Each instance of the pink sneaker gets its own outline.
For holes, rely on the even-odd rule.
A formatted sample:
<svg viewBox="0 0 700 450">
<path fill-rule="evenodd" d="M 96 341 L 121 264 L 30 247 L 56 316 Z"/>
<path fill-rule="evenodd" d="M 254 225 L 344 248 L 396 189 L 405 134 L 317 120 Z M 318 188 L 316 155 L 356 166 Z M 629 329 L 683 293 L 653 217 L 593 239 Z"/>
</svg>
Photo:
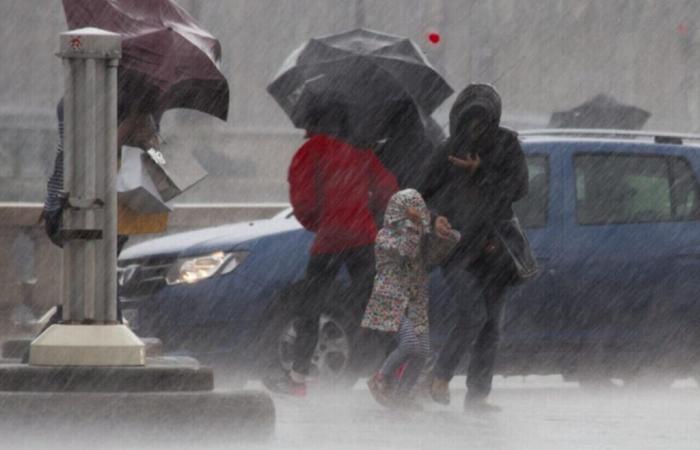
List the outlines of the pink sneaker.
<svg viewBox="0 0 700 450">
<path fill-rule="evenodd" d="M 262 382 L 270 391 L 281 394 L 299 397 L 305 397 L 307 391 L 306 382 L 298 382 L 293 380 L 289 372 L 285 372 L 282 376 L 275 379 L 269 377 L 263 378 Z"/>
<path fill-rule="evenodd" d="M 391 406 L 392 402 L 390 391 L 390 387 L 386 380 L 384 376 L 379 373 L 377 373 L 369 379 L 368 378 L 367 384 L 370 392 L 374 399 L 381 405 L 387 407 Z"/>
</svg>

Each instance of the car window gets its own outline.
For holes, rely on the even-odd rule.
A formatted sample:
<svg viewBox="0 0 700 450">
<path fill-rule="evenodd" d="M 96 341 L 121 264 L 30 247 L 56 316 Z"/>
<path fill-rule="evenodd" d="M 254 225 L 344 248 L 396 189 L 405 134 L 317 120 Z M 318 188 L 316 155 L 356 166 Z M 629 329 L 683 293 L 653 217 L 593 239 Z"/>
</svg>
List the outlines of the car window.
<svg viewBox="0 0 700 450">
<path fill-rule="evenodd" d="M 676 157 L 630 155 L 587 155 L 575 155 L 577 212 L 578 224 L 638 223 L 691 220 L 697 218 L 697 183 L 690 167 L 684 159 Z"/>
<path fill-rule="evenodd" d="M 515 213 L 524 227 L 529 228 L 545 227 L 547 220 L 547 216 L 549 184 L 548 158 L 544 155 L 529 155 L 527 160 L 529 175 L 529 184 L 528 195 L 513 205 Z"/>
<path fill-rule="evenodd" d="M 697 182 L 693 171 L 689 164 L 685 159 L 679 158 L 673 158 L 671 162 L 671 172 L 672 180 L 671 189 L 673 213 L 678 220 L 696 220 L 700 219 L 700 206 L 698 188 Z"/>
</svg>

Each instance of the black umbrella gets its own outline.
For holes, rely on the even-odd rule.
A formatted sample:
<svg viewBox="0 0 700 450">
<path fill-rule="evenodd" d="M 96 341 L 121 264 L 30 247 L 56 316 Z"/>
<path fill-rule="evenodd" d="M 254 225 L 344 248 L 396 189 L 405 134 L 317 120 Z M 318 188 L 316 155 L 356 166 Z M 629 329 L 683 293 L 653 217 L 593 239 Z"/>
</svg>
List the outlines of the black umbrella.
<svg viewBox="0 0 700 450">
<path fill-rule="evenodd" d="M 635 106 L 623 104 L 608 96 L 601 94 L 588 101 L 570 110 L 552 113 L 549 126 L 556 128 L 576 128 L 621 129 L 637 130 L 642 128 L 651 115 L 651 113 Z"/>
<path fill-rule="evenodd" d="M 364 29 L 357 29 L 345 33 L 312 39 L 293 52 L 284 63 L 268 90 L 298 128 L 307 129 L 317 126 L 318 108 L 328 104 L 341 105 L 346 111 L 353 130 L 377 124 L 385 113 L 393 108 L 396 103 L 410 101 L 424 119 L 454 92 L 440 74 L 433 68 L 417 45 L 408 38 L 381 33 Z M 378 138 L 376 131 L 363 129 L 361 134 Z"/>
</svg>

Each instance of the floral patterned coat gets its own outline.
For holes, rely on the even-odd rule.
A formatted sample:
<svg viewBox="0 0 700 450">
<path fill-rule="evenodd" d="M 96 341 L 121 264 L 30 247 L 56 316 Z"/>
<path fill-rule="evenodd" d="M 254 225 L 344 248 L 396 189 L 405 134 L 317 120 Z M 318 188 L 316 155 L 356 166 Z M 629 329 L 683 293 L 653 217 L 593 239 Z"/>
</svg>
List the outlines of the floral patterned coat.
<svg viewBox="0 0 700 450">
<path fill-rule="evenodd" d="M 416 334 L 428 334 L 428 284 L 429 268 L 438 263 L 446 257 L 460 239 L 459 233 L 455 231 L 450 239 L 440 239 L 430 230 L 430 214 L 420 194 L 411 188 L 397 192 L 390 200 L 385 215 L 383 228 L 379 231 L 375 243 L 376 265 L 377 271 L 371 296 L 361 323 L 363 327 L 386 332 L 398 332 L 401 320 L 404 315 L 413 323 Z M 424 226 L 418 226 L 407 218 L 407 208 L 413 208 L 419 212 Z"/>
</svg>

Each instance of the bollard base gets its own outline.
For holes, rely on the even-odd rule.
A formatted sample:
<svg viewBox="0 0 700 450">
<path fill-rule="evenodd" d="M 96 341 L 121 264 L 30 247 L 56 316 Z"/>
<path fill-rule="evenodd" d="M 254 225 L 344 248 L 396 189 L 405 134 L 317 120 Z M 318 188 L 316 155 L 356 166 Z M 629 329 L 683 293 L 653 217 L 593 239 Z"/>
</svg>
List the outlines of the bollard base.
<svg viewBox="0 0 700 450">
<path fill-rule="evenodd" d="M 1 357 L 7 359 L 21 359 L 29 352 L 30 346 L 34 338 L 32 337 L 19 337 L 5 340 L 2 344 Z M 162 343 L 159 338 L 149 337 L 139 337 L 145 346 L 145 357 L 153 357 L 162 355 Z"/>
<path fill-rule="evenodd" d="M 179 392 L 212 391 L 214 386 L 212 369 L 200 366 L 195 359 L 181 357 L 160 357 L 156 358 L 147 358 L 146 366 L 94 366 L 90 367 L 80 366 L 39 366 L 11 363 L 0 365 L 0 391 L 19 392 Z"/>
<path fill-rule="evenodd" d="M 32 342 L 30 346 L 29 363 L 33 365 L 61 366 L 143 366 L 145 361 L 145 345 L 128 327 L 122 324 L 106 325 L 76 325 L 56 324 L 50 326 Z"/>
</svg>

